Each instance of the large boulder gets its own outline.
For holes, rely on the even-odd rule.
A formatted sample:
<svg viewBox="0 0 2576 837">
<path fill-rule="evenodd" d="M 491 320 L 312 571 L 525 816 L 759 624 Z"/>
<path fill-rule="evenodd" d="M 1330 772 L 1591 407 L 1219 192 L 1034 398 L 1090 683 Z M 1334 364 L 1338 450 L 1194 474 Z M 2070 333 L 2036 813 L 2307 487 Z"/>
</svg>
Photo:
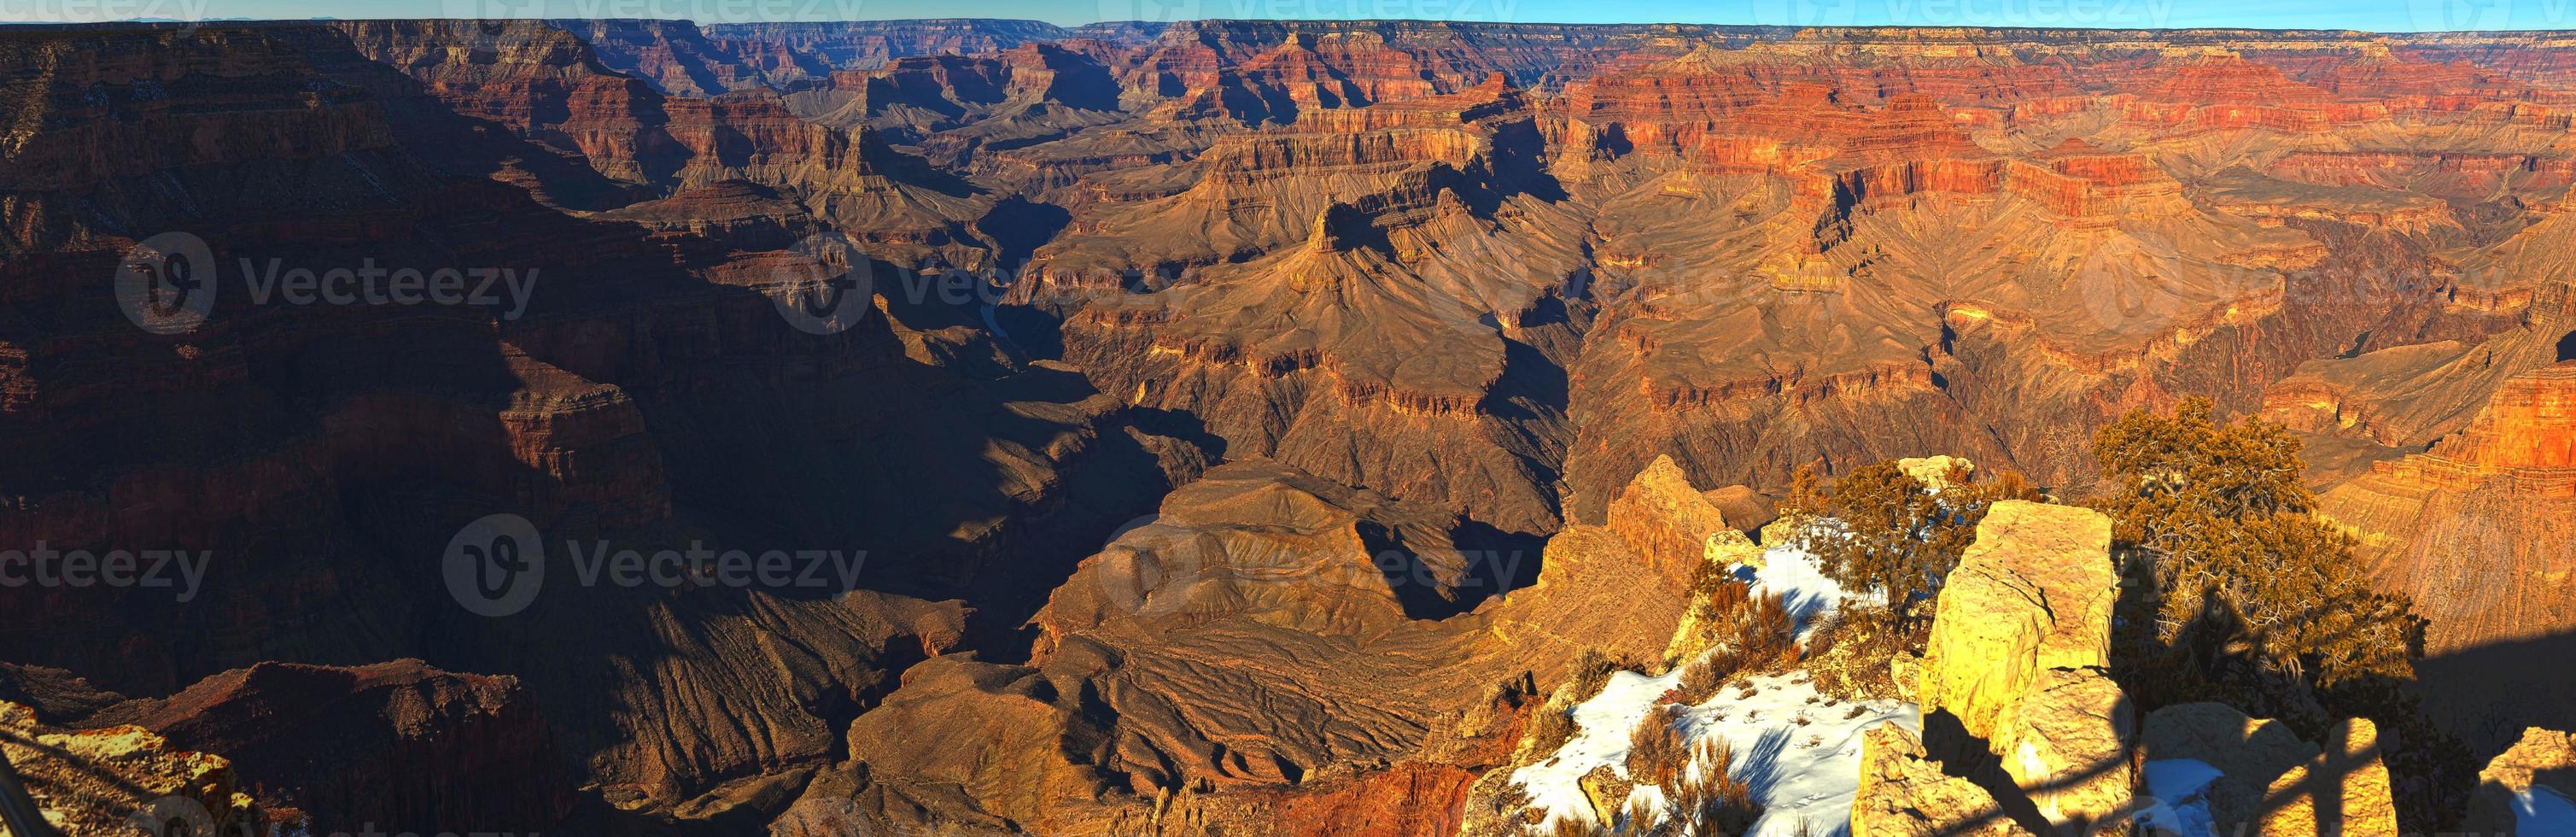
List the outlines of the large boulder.
<svg viewBox="0 0 2576 837">
<path fill-rule="evenodd" d="M 2285 722 L 2252 718 L 2227 705 L 2210 701 L 2166 706 L 2148 715 L 2141 728 L 2140 747 L 2151 776 L 2158 762 L 2197 762 L 2220 774 L 2189 795 L 2205 801 L 2218 834 L 2232 834 L 2255 820 L 2271 782 L 2293 768 L 2316 759 L 2320 748 L 2298 737 Z M 2161 799 L 2166 804 L 2183 804 L 2184 799 Z"/>
<path fill-rule="evenodd" d="M 2552 793 L 2561 798 L 2576 801 L 2576 735 L 2534 727 L 2526 729 L 2518 742 L 2494 759 L 2480 772 L 2480 784 L 2463 827 L 2470 832 L 2487 834 L 2530 833 L 2521 829 L 2523 819 L 2536 809 L 2536 801 Z"/>
<path fill-rule="evenodd" d="M 2127 696 L 2101 669 L 2048 669 L 2006 718 L 1994 743 L 2007 774 L 2052 824 L 2081 828 L 2118 819 L 2132 798 L 2136 779 L 2128 757 L 2136 739 L 2133 708 Z"/>
<path fill-rule="evenodd" d="M 2110 520 L 2090 509 L 2019 501 L 1996 502 L 1978 527 L 1977 536 L 1948 580 L 1939 599 L 1917 695 L 1925 714 L 1947 710 L 1973 735 L 1993 741 L 2003 719 L 2051 669 L 2101 668 L 2107 666 L 2110 624 L 2118 580 L 2109 560 Z"/>
<path fill-rule="evenodd" d="M 2124 823 L 2136 779 L 2129 760 L 2136 738 L 2132 704 L 2105 671 L 2115 579 L 2109 560 L 2110 521 L 2089 509 L 2006 501 L 1993 507 L 1939 598 L 1926 656 L 1920 662 L 1916 697 L 1925 712 L 1926 740 L 1880 733 L 1864 740 L 1865 778 L 1855 813 L 1855 834 L 1867 808 L 1883 834 L 1940 833 L 1985 828 L 1958 822 L 1972 789 L 2013 828 L 2087 832 Z"/>
<path fill-rule="evenodd" d="M 1899 726 L 1887 723 L 1864 733 L 1863 763 L 1850 819 L 1852 837 L 2014 837 L 2031 834 L 2010 817 L 1989 791 L 1968 779 L 1946 773 L 1941 763 L 1930 759 L 1918 736 Z"/>
<path fill-rule="evenodd" d="M 2337 835 L 2341 837 L 2395 837 L 2399 834 L 2389 776 L 2381 760 L 2375 723 L 2363 718 L 2352 718 L 2338 724 L 2328 732 L 2322 751 L 2316 759 L 2288 770 L 2269 785 L 2264 804 L 2265 811 L 2259 833 L 2266 835 Z"/>
<path fill-rule="evenodd" d="M 1954 469 L 1962 473 L 1973 474 L 1976 465 L 1967 458 L 1944 455 L 1936 455 L 1927 457 L 1912 457 L 1899 459 L 1896 464 L 1902 472 L 1920 482 L 1932 491 L 1941 491 L 1952 487 L 1950 477 Z"/>
</svg>

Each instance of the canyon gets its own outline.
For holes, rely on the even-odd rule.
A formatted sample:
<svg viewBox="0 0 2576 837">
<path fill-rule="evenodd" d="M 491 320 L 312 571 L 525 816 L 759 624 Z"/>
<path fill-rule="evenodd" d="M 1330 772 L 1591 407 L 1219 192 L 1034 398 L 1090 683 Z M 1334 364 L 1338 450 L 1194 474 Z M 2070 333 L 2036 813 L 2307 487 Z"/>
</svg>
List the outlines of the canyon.
<svg viewBox="0 0 2576 837">
<path fill-rule="evenodd" d="M 2124 413 L 2203 398 L 2297 434 L 2324 514 L 2352 533 L 2377 582 L 2429 619 L 2425 684 L 2521 683 L 2423 696 L 2478 755 L 2541 763 L 2576 705 L 2535 657 L 2576 647 L 2576 37 L 2564 34 L 1748 27 L 1361 21 L 1201 21 L 1070 26 L 988 20 L 698 25 L 654 20 L 360 20 L 0 28 L 0 550 L 204 555 L 186 589 L 118 584 L 0 592 L 0 733 L 155 776 L 114 791 L 185 797 L 215 819 L 337 830 L 837 835 L 853 824 L 934 834 L 1456 834 L 1531 754 L 1522 742 L 1587 653 L 1668 663 L 1703 564 L 1751 545 L 1801 466 L 1832 476 L 1884 459 L 1957 454 L 2075 500 L 2100 488 L 2093 435 Z M 305 304 L 261 289 L 277 270 L 506 270 L 529 281 L 462 304 Z M 775 584 L 584 575 L 583 556 L 690 552 L 863 558 Z M 529 530 L 544 586 L 503 614 L 475 613 L 453 559 L 495 517 Z M 194 249 L 203 285 L 180 320 L 127 279 Z M 1948 793 L 1893 732 L 1872 737 L 1874 776 Z M 2369 750 L 2370 729 L 2344 729 L 2300 757 Z M 2511 790 L 2564 777 L 2516 767 Z"/>
</svg>

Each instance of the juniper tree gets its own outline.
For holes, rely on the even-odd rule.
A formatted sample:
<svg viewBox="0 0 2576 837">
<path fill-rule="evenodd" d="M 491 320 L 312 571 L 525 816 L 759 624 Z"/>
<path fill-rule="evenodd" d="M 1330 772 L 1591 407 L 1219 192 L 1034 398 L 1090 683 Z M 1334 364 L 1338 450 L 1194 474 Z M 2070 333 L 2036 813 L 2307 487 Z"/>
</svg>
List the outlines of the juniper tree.
<svg viewBox="0 0 2576 837">
<path fill-rule="evenodd" d="M 1821 511 L 1839 524 L 1810 534 L 1804 542 L 1818 557 L 1822 572 L 1850 590 L 1877 590 L 1888 612 L 1902 618 L 1915 597 L 1936 595 L 1942 579 L 1956 566 L 1991 504 L 2000 499 L 2038 499 L 2039 495 L 2018 474 L 2008 473 L 1991 482 L 1976 483 L 1966 467 L 1955 468 L 1942 480 L 1949 487 L 1936 492 L 1891 460 L 1861 467 L 1835 481 Z"/>
<path fill-rule="evenodd" d="M 2464 801 L 2475 766 L 2464 745 L 2428 722 L 2401 686 L 2413 679 L 2412 659 L 2421 656 L 2425 621 L 2413 615 L 2408 598 L 2374 590 L 2353 538 L 2317 513 L 2317 499 L 2304 483 L 2299 441 L 2280 426 L 2254 417 L 2222 424 L 2207 400 L 2190 399 L 2168 414 L 2134 411 L 2099 433 L 2093 450 L 2107 489 L 2089 504 L 2111 516 L 2126 584 L 2114 645 L 2113 672 L 2145 708 L 2204 699 L 2230 703 L 2254 716 L 2283 719 L 2312 739 L 2337 717 L 2370 716 L 2386 731 L 2387 764 L 2396 781 L 2401 824 L 2412 832 L 2443 828 Z"/>
</svg>

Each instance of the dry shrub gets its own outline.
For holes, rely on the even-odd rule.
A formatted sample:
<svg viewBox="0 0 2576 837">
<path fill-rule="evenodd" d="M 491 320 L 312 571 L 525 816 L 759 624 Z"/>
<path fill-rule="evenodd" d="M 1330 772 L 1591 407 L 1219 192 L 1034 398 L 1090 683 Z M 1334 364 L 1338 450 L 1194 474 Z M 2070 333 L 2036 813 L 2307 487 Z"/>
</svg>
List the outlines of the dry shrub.
<svg viewBox="0 0 2576 837">
<path fill-rule="evenodd" d="M 1611 831 L 1579 814 L 1574 814 L 1556 818 L 1545 828 L 1533 832 L 1544 837 L 1610 837 Z"/>
<path fill-rule="evenodd" d="M 1713 737 L 1701 739 L 1693 748 L 1689 761 L 1697 770 L 1678 770 L 1673 780 L 1659 783 L 1659 788 L 1674 807 L 1676 819 L 1687 822 L 1690 833 L 1701 835 L 1737 835 L 1745 833 L 1764 812 L 1751 787 L 1730 775 L 1734 754 L 1730 745 Z"/>
<path fill-rule="evenodd" d="M 1726 609 L 1705 614 L 1719 634 L 1716 647 L 1685 667 L 1675 696 L 1681 703 L 1695 704 L 1708 700 L 1736 675 L 1770 672 L 1795 666 L 1798 657 L 1794 634 L 1794 620 L 1788 612 L 1784 598 L 1776 594 L 1725 600 Z"/>
<path fill-rule="evenodd" d="M 1666 785 L 1686 767 L 1688 752 L 1678 724 L 1686 710 L 1679 706 L 1666 704 L 1651 708 L 1632 731 L 1626 763 L 1628 777 L 1634 782 Z"/>
<path fill-rule="evenodd" d="M 1930 619 L 1898 620 L 1879 607 L 1853 601 L 1818 626 L 1803 667 L 1814 675 L 1814 685 L 1820 693 L 1837 700 L 1873 700 L 1898 698 L 1903 694 L 1890 673 L 1890 661 L 1899 653 L 1919 654 L 1928 643 Z"/>
<path fill-rule="evenodd" d="M 1718 615 L 1736 612 L 1750 597 L 1750 588 L 1748 584 L 1734 577 L 1725 566 L 1704 561 L 1693 573 L 1687 598 L 1704 621 L 1713 622 L 1720 621 Z"/>
<path fill-rule="evenodd" d="M 1614 833 L 1626 835 L 1640 835 L 1659 830 L 1653 827 L 1659 818 L 1656 807 L 1651 800 L 1640 798 L 1631 798 L 1620 815 L 1621 828 Z"/>
<path fill-rule="evenodd" d="M 1728 646 L 1741 654 L 1744 671 L 1769 671 L 1793 666 L 1797 660 L 1794 620 L 1782 595 L 1770 594 L 1753 599 L 1738 613 Z"/>
<path fill-rule="evenodd" d="M 1703 702 L 1714 696 L 1733 671 L 1715 658 L 1720 655 L 1713 654 L 1687 666 L 1676 689 L 1678 702 L 1693 705 Z"/>
<path fill-rule="evenodd" d="M 1550 704 L 1539 708 L 1531 721 L 1528 734 L 1528 752 L 1535 758 L 1543 759 L 1564 746 L 1576 733 L 1576 725 L 1571 716 L 1570 708 Z"/>
<path fill-rule="evenodd" d="M 1634 662 L 1613 657 L 1597 648 L 1588 648 L 1577 657 L 1569 687 L 1572 702 L 1579 703 L 1598 695 L 1614 672 L 1639 667 Z"/>
</svg>

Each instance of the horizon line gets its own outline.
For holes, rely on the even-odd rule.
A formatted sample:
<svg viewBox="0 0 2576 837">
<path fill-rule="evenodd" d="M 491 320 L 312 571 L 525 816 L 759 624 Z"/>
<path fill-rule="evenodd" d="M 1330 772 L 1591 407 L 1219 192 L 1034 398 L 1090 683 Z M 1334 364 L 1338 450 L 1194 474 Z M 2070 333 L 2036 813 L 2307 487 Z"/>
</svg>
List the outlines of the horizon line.
<svg viewBox="0 0 2576 837">
<path fill-rule="evenodd" d="M 827 26 L 843 24 L 943 23 L 968 22 L 1028 24 L 1067 30 L 1117 25 L 1168 26 L 1184 24 L 1271 24 L 1400 23 L 1508 27 L 1599 28 L 1649 26 L 1806 31 L 1950 30 L 2012 32 L 2198 32 L 2307 33 L 2354 35 L 2443 35 L 2447 34 L 2520 35 L 2564 34 L 2576 38 L 2576 29 L 2456 29 L 2388 30 L 2306 27 L 2186 26 L 2028 26 L 1894 23 L 1874 24 L 1808 25 L 1749 23 L 1716 23 L 1648 20 L 1609 22 L 1458 20 L 1431 18 L 1326 17 L 1316 18 L 1195 18 L 1171 21 L 1103 20 L 1077 24 L 1062 24 L 1030 18 L 958 16 L 937 17 L 852 18 L 832 20 L 724 21 L 704 23 L 688 18 L 621 17 L 469 17 L 436 15 L 432 16 L 319 16 L 303 18 L 217 17 L 196 19 L 174 18 L 131 18 L 103 21 L 42 20 L 0 20 L 0 26 L 110 26 L 129 25 L 294 24 L 379 21 L 531 21 L 549 24 L 560 21 L 624 21 L 687 24 L 693 26 Z"/>
</svg>

